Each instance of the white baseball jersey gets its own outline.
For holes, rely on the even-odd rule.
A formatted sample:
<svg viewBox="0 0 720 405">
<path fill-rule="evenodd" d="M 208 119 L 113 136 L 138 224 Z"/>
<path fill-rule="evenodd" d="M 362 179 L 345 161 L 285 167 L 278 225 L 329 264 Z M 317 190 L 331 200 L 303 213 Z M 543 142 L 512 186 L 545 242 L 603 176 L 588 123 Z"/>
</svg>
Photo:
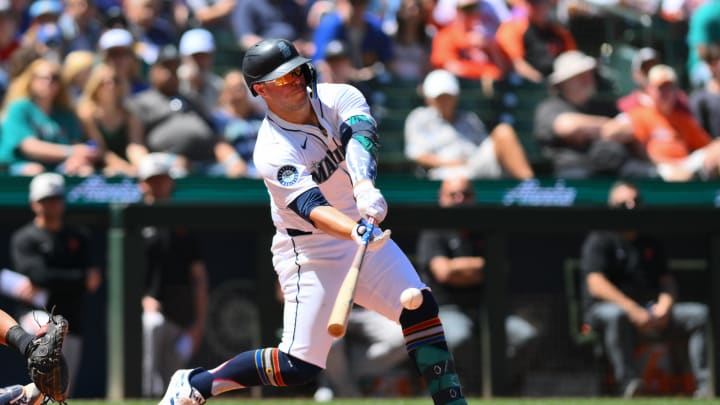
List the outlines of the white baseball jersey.
<svg viewBox="0 0 720 405">
<path fill-rule="evenodd" d="M 274 267 L 284 294 L 284 330 L 280 350 L 323 368 L 332 340 L 326 331 L 327 322 L 340 286 L 351 263 L 358 244 L 354 241 L 335 238 L 322 232 L 288 207 L 298 196 L 312 188 L 318 187 L 328 202 L 334 207 L 355 220 L 360 218 L 353 195 L 351 178 L 348 172 L 340 131 L 341 123 L 353 116 L 362 115 L 372 119 L 369 108 L 362 94 L 350 85 L 322 83 L 317 86 L 318 98 L 310 99 L 321 126 L 289 123 L 269 111 L 260 129 L 254 153 L 254 162 L 270 194 L 272 218 L 277 231 L 272 246 Z M 380 250 L 367 253 L 361 270 L 355 298 L 358 304 L 381 314 L 397 322 L 402 309 L 399 297 L 405 288 L 426 288 L 405 255 L 391 239 Z"/>
</svg>

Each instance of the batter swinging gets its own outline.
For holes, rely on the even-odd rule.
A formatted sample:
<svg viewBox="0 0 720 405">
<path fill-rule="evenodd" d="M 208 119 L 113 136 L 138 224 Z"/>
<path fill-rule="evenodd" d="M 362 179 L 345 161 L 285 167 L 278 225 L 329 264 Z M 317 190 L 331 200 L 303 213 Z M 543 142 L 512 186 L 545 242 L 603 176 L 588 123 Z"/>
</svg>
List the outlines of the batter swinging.
<svg viewBox="0 0 720 405">
<path fill-rule="evenodd" d="M 283 386 L 311 382 L 324 366 L 333 339 L 326 333 L 326 325 L 339 288 L 365 231 L 366 218 L 374 217 L 380 224 L 387 214 L 387 203 L 374 184 L 377 170 L 376 155 L 379 144 L 375 121 L 363 96 L 352 86 L 341 84 L 317 84 L 313 67 L 288 40 L 267 38 L 247 50 L 242 66 L 246 81 L 253 95 L 263 97 L 269 110 L 261 127 L 254 153 L 254 161 L 270 195 L 272 217 L 276 230 L 272 245 L 273 262 L 284 296 L 284 329 L 279 347 L 253 350 L 242 353 L 211 370 L 196 369 L 178 370 L 173 376 L 161 404 L 202 404 L 208 398 L 227 391 L 259 385 Z M 354 302 L 402 324 L 409 355 L 426 382 L 435 404 L 466 405 L 452 358 L 447 348 L 436 302 L 400 248 L 389 238 L 390 233 L 376 227 L 361 270 Z M 422 303 L 414 310 L 403 309 L 400 297 L 408 287 L 422 290 Z"/>
</svg>

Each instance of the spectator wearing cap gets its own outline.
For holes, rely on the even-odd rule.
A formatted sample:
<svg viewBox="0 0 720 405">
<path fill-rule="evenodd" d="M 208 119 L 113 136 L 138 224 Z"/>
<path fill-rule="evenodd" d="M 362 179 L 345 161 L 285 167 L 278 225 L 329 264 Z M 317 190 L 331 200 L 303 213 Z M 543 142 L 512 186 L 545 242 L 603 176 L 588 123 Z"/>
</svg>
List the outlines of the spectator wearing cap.
<svg viewBox="0 0 720 405">
<path fill-rule="evenodd" d="M 708 45 L 704 59 L 710 70 L 712 77 L 704 87 L 696 89 L 691 92 L 689 102 L 692 113 L 702 127 L 715 139 L 720 138 L 720 42 Z"/>
<path fill-rule="evenodd" d="M 66 42 L 66 52 L 70 52 L 78 50 L 91 51 L 95 51 L 97 42 L 103 30 L 103 24 L 100 18 L 94 1 L 86 0 L 65 0 L 65 7 L 60 17 L 58 22 Z"/>
<path fill-rule="evenodd" d="M 641 105 L 628 112 L 629 124 L 624 131 L 640 143 L 651 161 L 658 165 L 658 169 L 662 177 L 666 179 L 675 171 L 682 170 L 688 172 L 694 177 L 705 180 L 717 178 L 720 173 L 720 140 L 713 140 L 689 111 L 677 109 L 678 80 L 674 69 L 666 65 L 659 64 L 651 68 L 648 74 L 647 93 L 651 101 L 650 105 Z"/>
<path fill-rule="evenodd" d="M 142 125 L 139 120 L 125 105 L 128 90 L 117 70 L 112 66 L 105 64 L 100 64 L 94 67 L 83 90 L 82 96 L 77 106 L 77 112 L 88 139 L 92 139 L 97 147 L 97 152 L 101 156 L 99 164 L 105 176 L 135 176 L 139 165 L 143 157 L 148 154 L 148 150 L 144 143 L 144 135 Z"/>
<path fill-rule="evenodd" d="M 208 277 L 198 238 L 192 231 L 181 225 L 169 227 L 146 227 L 141 230 L 146 261 L 146 280 L 142 301 L 143 347 L 142 392 L 145 397 L 156 397 L 161 395 L 175 370 L 184 366 L 201 345 L 207 316 Z M 138 185 L 143 196 L 143 202 L 148 205 L 166 203 L 171 200 L 175 185 L 172 175 L 172 156 L 161 153 L 151 153 L 143 158 L 140 164 Z"/>
<path fill-rule="evenodd" d="M 103 20 L 103 24 L 104 28 L 108 30 L 115 28 L 120 28 L 127 29 L 128 23 L 126 18 L 121 7 L 120 3 L 113 0 L 106 0 L 112 4 L 104 5 L 98 5 L 99 8 L 104 10 L 103 13 L 104 17 Z M 99 0 L 98 3 L 102 3 L 104 0 Z"/>
<path fill-rule="evenodd" d="M 146 145 L 150 151 L 172 153 L 186 162 L 186 168 L 197 173 L 217 175 L 225 175 L 233 177 L 245 175 L 247 167 L 231 145 L 217 137 L 208 110 L 190 95 L 181 92 L 179 86 L 178 69 L 180 61 L 178 50 L 172 44 L 162 48 L 155 63 L 149 70 L 151 88 L 131 97 L 130 108 L 140 120 L 145 132 Z"/>
<path fill-rule="evenodd" d="M 624 113 L 640 105 L 650 105 L 652 102 L 645 89 L 647 85 L 647 76 L 649 71 L 652 67 L 661 63 L 661 57 L 655 49 L 649 47 L 639 48 L 633 56 L 631 63 L 631 73 L 633 82 L 636 84 L 637 88 L 630 93 L 622 97 L 617 100 L 617 108 Z M 687 94 L 683 91 L 679 91 L 676 108 L 689 110 Z"/>
<path fill-rule="evenodd" d="M 538 83 L 543 81 L 552 71 L 554 59 L 563 52 L 577 49 L 576 43 L 572 34 L 569 30 L 552 19 L 553 3 L 549 0 L 527 0 L 527 6 L 528 14 L 526 18 L 517 18 L 507 20 L 500 25 L 496 34 L 497 41 L 500 47 L 510 60 L 515 72 L 527 80 Z"/>
<path fill-rule="evenodd" d="M 261 40 L 268 38 L 282 38 L 292 41 L 302 54 L 307 54 L 308 46 L 308 38 L 310 34 L 307 30 L 306 18 L 307 14 L 305 7 L 298 1 L 252 0 L 238 0 L 236 5 L 231 14 L 231 24 L 237 42 L 241 49 L 247 49 Z"/>
<path fill-rule="evenodd" d="M 579 51 L 566 51 L 556 58 L 553 64 L 553 72 L 547 77 L 551 87 L 549 97 L 540 102 L 535 110 L 534 133 L 539 142 L 544 156 L 552 163 L 554 176 L 566 178 L 588 178 L 598 176 L 656 177 L 658 173 L 654 165 L 647 163 L 644 156 L 636 156 L 632 145 L 633 137 L 620 130 L 622 122 L 613 118 L 618 114 L 613 102 L 597 101 L 594 97 L 596 93 L 595 69 L 597 65 L 595 59 Z"/>
<path fill-rule="evenodd" d="M 348 46 L 344 41 L 338 40 L 333 40 L 328 43 L 325 50 L 324 60 L 319 69 L 318 82 L 337 83 L 343 83 L 350 84 L 359 89 L 363 94 L 367 100 L 372 100 L 373 87 L 369 81 L 376 75 L 372 67 L 356 68 L 353 64 L 350 55 Z"/>
<path fill-rule="evenodd" d="M 61 63 L 65 54 L 66 43 L 59 26 L 57 23 L 43 23 L 37 27 L 34 38 L 34 42 L 27 45 L 35 47 L 39 56 L 44 59 L 56 62 Z"/>
<path fill-rule="evenodd" d="M 63 11 L 64 7 L 63 1 L 57 0 L 35 0 L 30 6 L 29 11 L 29 15 L 33 22 L 39 24 L 51 22 L 56 24 Z"/>
<path fill-rule="evenodd" d="M 179 49 L 182 59 L 179 73 L 180 79 L 180 89 L 187 94 L 190 94 L 210 109 L 216 106 L 222 86 L 223 79 L 214 72 L 214 57 L 216 48 L 213 36 L 207 29 L 197 28 L 186 31 L 180 38 Z"/>
<path fill-rule="evenodd" d="M 437 69 L 445 69 L 460 78 L 481 81 L 486 94 L 492 94 L 492 84 L 503 77 L 508 69 L 508 61 L 497 44 L 495 35 L 499 22 L 496 16 L 481 12 L 479 0 L 457 0 L 457 13 L 452 22 L 440 29 L 433 38 L 430 60 L 433 67 Z"/>
<path fill-rule="evenodd" d="M 527 160 L 521 145 L 513 128 L 507 124 L 498 124 L 489 134 L 484 124 L 474 112 L 456 109 L 460 90 L 458 79 L 451 73 L 444 70 L 435 70 L 428 74 L 422 84 L 422 90 L 426 105 L 413 109 L 405 120 L 405 156 L 427 172 L 427 177 L 434 180 L 460 176 L 471 179 L 508 177 L 518 179 L 528 179 L 534 177 L 534 173 Z"/>
<path fill-rule="evenodd" d="M 386 66 L 392 61 L 393 55 L 391 38 L 383 32 L 379 22 L 374 16 L 367 12 L 369 0 L 338 0 L 334 11 L 328 13 L 320 21 L 314 35 L 314 43 L 315 53 L 312 58 L 321 74 L 326 75 L 330 70 L 325 64 L 326 54 L 330 42 L 337 40 L 345 44 L 349 58 L 354 68 L 362 72 L 363 80 L 375 77 L 386 71 Z M 356 35 L 352 33 L 360 33 Z"/>
<path fill-rule="evenodd" d="M 2 125 L 3 133 L 0 139 L 0 160 L 8 165 L 10 174 L 32 176 L 44 171 L 57 171 L 69 175 L 86 176 L 93 173 L 97 155 L 93 147 L 84 143 L 85 139 L 78 120 L 73 110 L 67 90 L 61 81 L 60 67 L 57 63 L 42 59 L 37 59 L 18 77 L 14 79 L 4 100 Z"/>
<path fill-rule="evenodd" d="M 649 97 L 644 90 L 647 85 L 647 75 L 650 69 L 654 66 L 661 63 L 660 56 L 655 49 L 648 47 L 644 47 L 636 51 L 632 58 L 630 71 L 632 79 L 637 88 L 630 93 L 622 97 L 617 100 L 617 106 L 619 110 L 625 112 L 640 105 L 646 105 L 650 103 Z"/>
<path fill-rule="evenodd" d="M 104 32 L 99 39 L 98 44 L 98 48 L 103 62 L 116 68 L 120 76 L 124 79 L 124 83 L 130 87 L 129 94 L 135 94 L 148 88 L 147 83 L 141 78 L 140 71 L 140 63 L 134 51 L 135 41 L 131 33 L 126 28 L 113 28 Z"/>
<path fill-rule="evenodd" d="M 127 30 L 130 31 L 135 39 L 135 50 L 139 58 L 148 66 L 153 65 L 158 56 L 159 51 L 163 46 L 174 43 L 177 34 L 172 24 L 160 15 L 159 5 L 156 0 L 123 0 L 122 5 L 123 11 L 127 21 Z"/>
<path fill-rule="evenodd" d="M 12 233 L 9 251 L 13 268 L 30 279 L 32 289 L 44 289 L 48 291 L 47 308 L 63 314 L 70 323 L 69 334 L 64 338 L 63 353 L 68 366 L 69 388 L 71 394 L 80 364 L 82 353 L 83 334 L 85 329 L 85 317 L 88 295 L 96 292 L 102 281 L 101 271 L 93 254 L 94 250 L 88 229 L 65 222 L 65 182 L 63 176 L 55 173 L 43 173 L 34 177 L 30 183 L 29 192 L 29 204 L 34 216 L 32 220 Z M 44 311 L 25 306 L 19 310 L 26 315 L 19 317 L 20 324 L 30 333 L 35 333 L 49 316 Z"/>
<path fill-rule="evenodd" d="M 358 69 L 354 68 L 351 61 L 347 44 L 343 41 L 339 40 L 332 40 L 327 45 L 325 51 L 325 61 L 329 71 L 320 73 L 318 80 L 322 82 L 335 83 L 347 83 L 353 81 L 358 73 Z"/>
<path fill-rule="evenodd" d="M 37 41 L 37 32 L 40 27 L 45 24 L 57 24 L 64 8 L 63 2 L 59 0 L 37 0 L 32 3 L 28 9 L 29 25 L 22 35 L 21 44 L 24 46 L 33 46 Z"/>
</svg>

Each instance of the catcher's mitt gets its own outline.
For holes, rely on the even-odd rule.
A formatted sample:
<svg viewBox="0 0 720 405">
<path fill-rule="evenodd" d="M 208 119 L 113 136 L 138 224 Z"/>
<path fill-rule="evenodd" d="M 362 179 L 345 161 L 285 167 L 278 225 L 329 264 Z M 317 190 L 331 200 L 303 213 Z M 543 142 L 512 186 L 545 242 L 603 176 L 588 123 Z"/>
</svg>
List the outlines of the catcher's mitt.
<svg viewBox="0 0 720 405">
<path fill-rule="evenodd" d="M 68 321 L 60 315 L 51 315 L 48 323 L 41 328 L 36 337 L 29 345 L 27 351 L 28 368 L 30 376 L 40 392 L 47 396 L 51 400 L 62 403 L 67 399 L 69 379 L 67 366 L 62 355 L 62 348 L 64 339 L 68 332 Z"/>
</svg>

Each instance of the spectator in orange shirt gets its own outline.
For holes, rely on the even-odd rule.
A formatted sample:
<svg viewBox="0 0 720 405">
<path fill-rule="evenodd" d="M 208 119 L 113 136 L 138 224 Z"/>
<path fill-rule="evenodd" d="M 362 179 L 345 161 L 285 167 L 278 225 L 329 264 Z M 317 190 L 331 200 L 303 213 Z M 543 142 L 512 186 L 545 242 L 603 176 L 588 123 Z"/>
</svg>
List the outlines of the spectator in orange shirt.
<svg viewBox="0 0 720 405">
<path fill-rule="evenodd" d="M 652 105 L 652 102 L 646 91 L 649 70 L 656 65 L 660 64 L 661 60 L 660 56 L 655 49 L 649 47 L 645 47 L 638 50 L 633 57 L 631 63 L 631 75 L 633 80 L 638 87 L 628 94 L 618 99 L 616 104 L 619 111 L 623 112 L 627 112 L 641 105 Z M 676 108 L 687 110 L 691 107 L 688 106 L 688 97 L 686 93 L 679 89 L 677 96 Z"/>
<path fill-rule="evenodd" d="M 551 0 L 526 0 L 528 13 L 527 18 L 516 18 L 503 22 L 498 29 L 496 35 L 497 43 L 510 60 L 514 71 L 527 80 L 539 83 L 552 72 L 554 59 L 563 52 L 577 49 L 576 43 L 570 31 L 552 20 L 551 15 L 553 6 Z"/>
<path fill-rule="evenodd" d="M 480 13 L 478 7 L 479 0 L 457 0 L 458 12 L 454 20 L 449 24 L 438 31 L 433 39 L 430 59 L 434 68 L 446 70 L 461 78 L 482 80 L 485 87 L 491 85 L 493 81 L 500 79 L 504 74 L 507 63 L 505 57 L 495 41 L 495 26 Z"/>
<path fill-rule="evenodd" d="M 718 178 L 720 163 L 720 141 L 712 139 L 689 111 L 675 108 L 679 90 L 677 86 L 677 76 L 674 70 L 666 65 L 655 65 L 648 73 L 647 93 L 653 104 L 639 106 L 628 113 L 631 130 L 635 137 L 644 147 L 650 160 L 657 164 L 661 177 L 666 178 L 668 172 L 676 168 L 680 168 L 701 179 Z"/>
</svg>

